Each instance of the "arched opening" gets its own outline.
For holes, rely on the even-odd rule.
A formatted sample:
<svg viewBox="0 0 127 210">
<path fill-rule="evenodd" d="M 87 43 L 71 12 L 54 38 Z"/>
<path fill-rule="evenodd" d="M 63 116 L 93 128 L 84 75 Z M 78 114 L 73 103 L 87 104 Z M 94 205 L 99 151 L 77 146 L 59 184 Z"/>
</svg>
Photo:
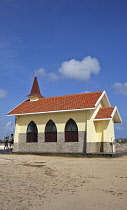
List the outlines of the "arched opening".
<svg viewBox="0 0 127 210">
<path fill-rule="evenodd" d="M 65 142 L 78 142 L 78 129 L 77 125 L 73 119 L 69 119 L 67 123 L 66 122 L 65 131 Z"/>
<path fill-rule="evenodd" d="M 36 124 L 32 121 L 31 121 L 28 126 L 27 131 L 27 142 L 38 142 L 38 132 Z"/>
<path fill-rule="evenodd" d="M 57 129 L 55 123 L 51 120 L 50 119 L 46 125 L 45 130 L 45 142 L 57 142 Z"/>
</svg>

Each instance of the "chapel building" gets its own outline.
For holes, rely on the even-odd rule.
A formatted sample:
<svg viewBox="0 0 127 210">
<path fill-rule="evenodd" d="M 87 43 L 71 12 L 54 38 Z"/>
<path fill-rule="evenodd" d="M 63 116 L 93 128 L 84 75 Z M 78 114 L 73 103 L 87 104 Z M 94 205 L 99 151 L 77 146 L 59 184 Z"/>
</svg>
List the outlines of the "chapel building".
<svg viewBox="0 0 127 210">
<path fill-rule="evenodd" d="M 122 121 L 119 113 L 117 107 L 111 107 L 109 100 L 105 91 L 92 92 L 52 97 L 45 97 L 41 95 L 40 90 L 38 83 L 37 77 L 35 77 L 32 88 L 30 93 L 27 97 L 29 98 L 8 113 L 7 115 L 12 115 L 16 117 L 15 131 L 14 140 L 14 145 L 13 152 L 36 153 L 79 153 L 83 154 L 88 153 L 113 152 L 113 145 L 112 143 L 115 138 L 114 127 L 114 123 L 121 123 Z"/>
</svg>

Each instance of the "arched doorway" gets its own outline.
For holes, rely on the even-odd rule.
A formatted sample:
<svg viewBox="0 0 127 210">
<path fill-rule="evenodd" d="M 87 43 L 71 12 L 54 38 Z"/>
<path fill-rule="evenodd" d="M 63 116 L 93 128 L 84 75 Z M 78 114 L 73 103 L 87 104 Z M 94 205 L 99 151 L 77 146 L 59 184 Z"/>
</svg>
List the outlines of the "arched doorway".
<svg viewBox="0 0 127 210">
<path fill-rule="evenodd" d="M 77 125 L 73 119 L 69 119 L 67 123 L 66 122 L 65 131 L 65 142 L 78 142 L 78 129 Z"/>
<path fill-rule="evenodd" d="M 27 131 L 27 142 L 38 142 L 38 132 L 36 124 L 32 121 L 31 121 L 28 126 Z"/>
<path fill-rule="evenodd" d="M 50 119 L 46 125 L 45 130 L 45 142 L 57 142 L 57 129 L 55 123 L 51 120 Z"/>
</svg>

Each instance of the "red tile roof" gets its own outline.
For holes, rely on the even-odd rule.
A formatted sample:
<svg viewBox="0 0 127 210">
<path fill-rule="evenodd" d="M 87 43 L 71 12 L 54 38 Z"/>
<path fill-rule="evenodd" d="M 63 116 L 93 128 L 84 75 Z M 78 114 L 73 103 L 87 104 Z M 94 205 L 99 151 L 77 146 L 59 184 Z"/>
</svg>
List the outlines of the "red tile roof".
<svg viewBox="0 0 127 210">
<path fill-rule="evenodd" d="M 109 118 L 113 117 L 111 116 L 113 112 L 115 107 L 102 107 L 104 108 L 100 108 L 97 114 L 94 119 L 99 119 Z"/>
<path fill-rule="evenodd" d="M 103 91 L 101 91 L 97 92 L 85 93 L 70 95 L 60 96 L 44 98 L 40 98 L 40 99 L 36 101 L 32 101 L 28 100 L 25 101 L 8 113 L 8 115 L 23 114 L 28 113 L 45 112 L 54 111 L 67 110 L 80 109 L 89 108 L 93 108 L 100 97 L 102 95 Z"/>
</svg>

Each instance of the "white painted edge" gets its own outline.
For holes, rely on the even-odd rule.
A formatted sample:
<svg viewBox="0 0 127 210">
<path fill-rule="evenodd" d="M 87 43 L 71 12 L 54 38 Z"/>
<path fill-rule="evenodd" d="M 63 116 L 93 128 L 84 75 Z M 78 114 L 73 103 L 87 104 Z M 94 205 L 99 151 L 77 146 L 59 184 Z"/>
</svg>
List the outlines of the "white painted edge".
<svg viewBox="0 0 127 210">
<path fill-rule="evenodd" d="M 104 90 L 102 94 L 96 103 L 95 106 L 96 108 L 102 99 L 105 94 L 107 100 L 109 104 L 109 107 L 111 107 L 111 105 L 109 101 L 108 97 L 106 93 L 106 91 L 105 92 Z"/>
<path fill-rule="evenodd" d="M 95 106 L 96 108 L 98 104 L 99 104 L 105 93 L 105 91 L 103 91 L 103 92 L 95 104 Z"/>
<path fill-rule="evenodd" d="M 121 122 L 122 122 L 122 120 L 118 110 L 117 106 L 115 106 L 113 111 L 111 115 L 112 119 L 113 118 L 116 112 L 117 112 Z"/>
<path fill-rule="evenodd" d="M 92 110 L 96 108 L 94 107 L 92 108 L 76 109 L 66 110 L 64 110 L 49 111 L 45 112 L 38 112 L 28 113 L 14 114 L 6 115 L 9 116 L 14 116 L 27 115 L 40 114 L 54 113 L 63 112 L 75 111 L 79 111 Z"/>
<path fill-rule="evenodd" d="M 114 117 L 116 110 L 117 112 L 117 107 L 115 106 L 113 111 L 111 115 L 112 119 Z"/>
<path fill-rule="evenodd" d="M 13 110 L 26 101 L 28 100 L 25 100 L 9 111 L 8 113 L 9 113 L 14 110 Z M 7 116 L 12 116 L 7 114 Z M 13 113 L 12 115 L 14 115 Z M 28 99 L 29 100 L 29 99 Z"/>
<path fill-rule="evenodd" d="M 113 118 L 100 118 L 98 119 L 93 119 L 93 121 L 98 121 L 107 120 L 111 120 Z"/>
<path fill-rule="evenodd" d="M 110 107 L 111 107 L 111 105 L 106 92 L 105 90 L 105 95 Z"/>
</svg>

